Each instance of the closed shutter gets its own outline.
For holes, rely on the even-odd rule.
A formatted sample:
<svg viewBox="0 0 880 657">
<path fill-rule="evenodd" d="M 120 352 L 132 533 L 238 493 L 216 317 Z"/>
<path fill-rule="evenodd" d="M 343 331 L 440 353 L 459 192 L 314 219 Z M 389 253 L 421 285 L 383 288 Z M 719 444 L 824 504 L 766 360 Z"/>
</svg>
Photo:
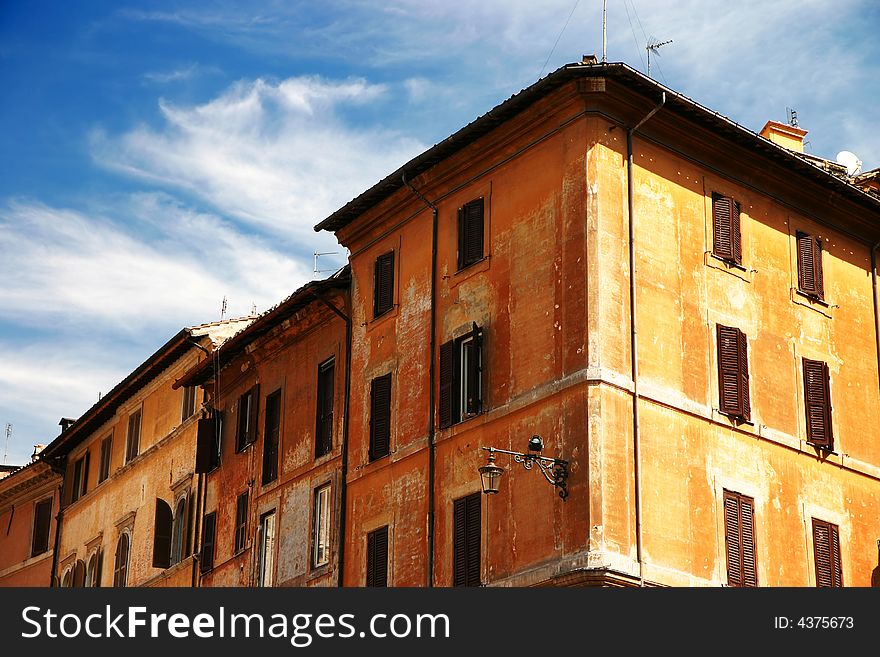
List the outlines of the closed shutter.
<svg viewBox="0 0 880 657">
<path fill-rule="evenodd" d="M 390 447 L 391 381 L 391 373 L 372 379 L 371 388 L 371 404 L 370 447 L 369 457 L 371 461 L 388 455 Z"/>
<path fill-rule="evenodd" d="M 273 481 L 277 478 L 278 462 L 278 455 L 280 434 L 281 390 L 277 390 L 267 397 L 266 402 L 264 437 L 263 446 L 262 484 L 264 485 Z"/>
<path fill-rule="evenodd" d="M 728 585 L 738 587 L 753 587 L 757 585 L 756 555 L 754 529 L 754 503 L 752 498 L 733 492 L 725 490 L 723 499 L 725 526 L 725 537 L 727 557 Z"/>
<path fill-rule="evenodd" d="M 250 444 L 256 441 L 258 432 L 259 405 L 260 393 L 260 388 L 259 384 L 255 384 L 250 391 L 249 416 L 247 438 L 246 444 Z"/>
<path fill-rule="evenodd" d="M 480 492 L 455 500 L 453 504 L 453 586 L 480 586 L 480 545 L 481 529 L 480 506 L 481 502 Z"/>
<path fill-rule="evenodd" d="M 171 508 L 164 500 L 157 498 L 155 508 L 154 530 L 153 539 L 153 558 L 152 563 L 153 567 L 162 568 L 167 568 L 170 564 L 171 549 L 173 522 L 173 516 Z"/>
<path fill-rule="evenodd" d="M 332 450 L 333 411 L 334 395 L 334 375 L 335 365 L 333 360 L 319 366 L 318 382 L 317 405 L 316 452 L 316 458 L 328 453 Z"/>
<path fill-rule="evenodd" d="M 81 497 L 87 493 L 88 489 L 88 481 L 90 466 L 90 452 L 87 451 L 84 456 L 83 463 L 81 486 L 79 497 Z"/>
<path fill-rule="evenodd" d="M 481 330 L 474 322 L 470 339 L 464 343 L 464 348 L 468 351 L 465 355 L 467 365 L 466 378 L 466 407 L 465 411 L 468 416 L 479 414 L 482 410 L 482 346 L 483 338 Z"/>
<path fill-rule="evenodd" d="M 203 523 L 202 540 L 200 556 L 200 569 L 203 574 L 213 568 L 215 547 L 216 527 L 216 512 L 212 512 L 204 516 Z"/>
<path fill-rule="evenodd" d="M 126 533 L 121 534 L 117 543 L 115 558 L 113 587 L 125 587 L 127 584 L 127 570 L 129 554 L 129 535 Z"/>
<path fill-rule="evenodd" d="M 52 503 L 52 499 L 47 499 L 37 503 L 34 508 L 34 526 L 32 540 L 32 551 L 31 556 L 36 556 L 48 550 L 51 519 Z"/>
<path fill-rule="evenodd" d="M 241 451 L 256 440 L 259 405 L 259 384 L 256 384 L 239 398 L 238 407 L 238 428 L 236 442 L 236 447 L 237 451 Z"/>
<path fill-rule="evenodd" d="M 814 236 L 801 232 L 796 233 L 798 264 L 798 286 L 800 291 L 814 298 L 823 299 L 824 295 L 824 288 L 822 262 L 821 241 Z"/>
<path fill-rule="evenodd" d="M 830 378 L 827 364 L 821 361 L 817 361 L 803 358 L 803 369 L 807 431 L 807 441 L 814 445 L 831 449 L 833 444 L 831 417 Z"/>
<path fill-rule="evenodd" d="M 394 250 L 378 257 L 375 264 L 374 279 L 374 318 L 385 313 L 393 307 L 394 282 Z"/>
<path fill-rule="evenodd" d="M 141 424 L 141 413 L 139 409 L 129 416 L 126 452 L 126 463 L 138 455 L 139 451 L 139 439 Z"/>
<path fill-rule="evenodd" d="M 98 483 L 100 483 L 107 479 L 109 475 L 112 449 L 112 436 L 102 440 L 101 447 L 101 452 Z"/>
<path fill-rule="evenodd" d="M 449 341 L 440 346 L 439 397 L 439 428 L 450 427 L 456 420 L 455 416 L 456 400 L 457 396 L 454 391 L 455 375 L 455 341 Z"/>
<path fill-rule="evenodd" d="M 246 544 L 248 501 L 248 492 L 244 492 L 237 497 L 235 533 L 234 538 L 234 551 L 237 553 L 244 549 Z"/>
<path fill-rule="evenodd" d="M 366 586 L 371 587 L 387 587 L 388 553 L 388 527 L 385 526 L 367 534 L 367 567 Z"/>
<path fill-rule="evenodd" d="M 737 328 L 717 325 L 719 389 L 719 404 L 721 412 L 740 418 L 748 420 L 750 416 L 749 381 L 748 367 L 747 336 Z"/>
<path fill-rule="evenodd" d="M 215 435 L 216 426 L 215 421 L 215 416 L 207 418 L 202 418 L 198 420 L 197 429 L 197 443 L 195 472 L 198 474 L 206 473 L 213 469 L 215 459 L 214 456 L 216 440 Z"/>
<path fill-rule="evenodd" d="M 713 193 L 713 254 L 723 259 L 740 264 L 742 260 L 742 255 L 740 221 L 740 211 L 739 204 L 731 198 Z"/>
<path fill-rule="evenodd" d="M 840 552 L 839 535 L 838 526 L 814 518 L 812 522 L 813 528 L 813 536 L 814 558 L 816 574 L 816 587 L 842 587 L 842 566 Z"/>
<path fill-rule="evenodd" d="M 480 198 L 469 202 L 459 209 L 458 214 L 459 243 L 458 260 L 458 270 L 483 259 L 484 212 L 484 200 Z"/>
</svg>

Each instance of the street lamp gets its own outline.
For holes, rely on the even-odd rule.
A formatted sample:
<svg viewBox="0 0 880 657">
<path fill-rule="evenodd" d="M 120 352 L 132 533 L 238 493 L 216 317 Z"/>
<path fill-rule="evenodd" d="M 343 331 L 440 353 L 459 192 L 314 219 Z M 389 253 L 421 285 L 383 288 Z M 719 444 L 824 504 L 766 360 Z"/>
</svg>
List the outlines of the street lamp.
<svg viewBox="0 0 880 657">
<path fill-rule="evenodd" d="M 489 452 L 487 464 L 479 468 L 484 494 L 493 494 L 498 492 L 500 480 L 504 470 L 495 464 L 496 452 L 511 455 L 514 461 L 523 465 L 524 469 L 531 470 L 535 464 L 547 481 L 555 487 L 559 488 L 558 494 L 563 501 L 568 497 L 567 480 L 569 475 L 568 461 L 539 455 L 543 448 L 543 442 L 540 436 L 534 434 L 528 444 L 529 453 L 517 452 L 490 447 L 482 447 L 482 449 Z"/>
</svg>

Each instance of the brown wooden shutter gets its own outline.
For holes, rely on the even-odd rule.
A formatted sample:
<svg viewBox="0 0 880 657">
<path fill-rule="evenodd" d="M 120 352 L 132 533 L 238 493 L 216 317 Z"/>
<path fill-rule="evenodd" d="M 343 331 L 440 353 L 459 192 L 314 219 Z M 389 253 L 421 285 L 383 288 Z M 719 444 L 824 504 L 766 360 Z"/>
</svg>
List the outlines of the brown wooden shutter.
<svg viewBox="0 0 880 657">
<path fill-rule="evenodd" d="M 171 508 L 164 500 L 157 498 L 155 508 L 154 530 L 153 539 L 153 558 L 152 563 L 153 567 L 162 568 L 169 568 L 170 562 L 173 521 L 173 513 Z"/>
<path fill-rule="evenodd" d="M 114 570 L 114 576 L 113 587 L 125 587 L 127 583 L 127 574 L 129 553 L 130 547 L 128 534 L 122 533 L 118 539 L 115 557 Z"/>
<path fill-rule="evenodd" d="M 481 528 L 480 508 L 481 502 L 480 492 L 455 500 L 453 504 L 453 586 L 480 586 L 480 550 Z"/>
<path fill-rule="evenodd" d="M 721 412 L 740 418 L 748 420 L 750 416 L 749 381 L 747 345 L 747 336 L 737 328 L 717 325 L 719 392 L 719 404 Z"/>
<path fill-rule="evenodd" d="M 388 528 L 387 525 L 368 533 L 367 538 L 367 569 L 366 586 L 371 587 L 387 587 L 388 553 Z"/>
<path fill-rule="evenodd" d="M 207 418 L 202 418 L 198 420 L 197 429 L 197 443 L 195 472 L 198 474 L 206 473 L 212 470 L 214 466 L 214 455 L 216 443 L 216 416 L 212 416 Z"/>
<path fill-rule="evenodd" d="M 725 529 L 725 537 L 727 557 L 728 585 L 738 587 L 752 587 L 757 586 L 757 577 L 754 526 L 754 503 L 752 498 L 724 489 L 723 503 L 724 507 Z"/>
<path fill-rule="evenodd" d="M 821 361 L 817 361 L 803 358 L 803 369 L 807 431 L 807 441 L 814 445 L 831 449 L 833 444 L 831 417 L 830 378 L 827 364 Z"/>
<path fill-rule="evenodd" d="M 723 259 L 740 264 L 742 260 L 741 234 L 740 223 L 740 209 L 738 204 L 734 199 L 717 194 L 713 194 L 713 254 Z"/>
<path fill-rule="evenodd" d="M 263 445 L 262 484 L 264 485 L 273 481 L 277 478 L 278 466 L 278 456 L 280 437 L 281 390 L 277 390 L 266 398 L 265 423 Z"/>
<path fill-rule="evenodd" d="M 838 527 L 830 523 L 812 518 L 814 557 L 817 587 L 842 587 L 842 566 L 840 553 L 839 534 Z"/>
<path fill-rule="evenodd" d="M 258 429 L 260 390 L 260 384 L 255 384 L 250 391 L 249 419 L 248 423 L 247 444 L 253 443 L 257 440 Z"/>
<path fill-rule="evenodd" d="M 479 414 L 482 410 L 482 393 L 481 389 L 482 373 L 482 344 L 483 338 L 481 330 L 474 322 L 469 341 L 463 343 L 468 352 L 467 357 L 468 366 L 466 373 L 467 380 L 466 384 L 467 388 L 466 407 L 465 412 L 469 415 Z"/>
<path fill-rule="evenodd" d="M 369 457 L 371 461 L 388 455 L 390 447 L 391 395 L 391 373 L 372 379 L 371 386 L 371 410 L 370 433 L 370 444 Z"/>
<path fill-rule="evenodd" d="M 459 243 L 458 256 L 458 270 L 483 259 L 484 212 L 484 199 L 478 198 L 465 204 L 458 212 Z"/>
<path fill-rule="evenodd" d="M 328 453 L 332 450 L 333 415 L 334 393 L 334 378 L 335 362 L 331 360 L 319 366 L 318 380 L 317 403 L 316 453 L 316 458 Z"/>
<path fill-rule="evenodd" d="M 34 526 L 32 540 L 32 551 L 31 556 L 36 556 L 48 550 L 50 529 L 51 525 L 52 498 L 36 503 L 34 509 Z"/>
<path fill-rule="evenodd" d="M 79 496 L 81 497 L 87 493 L 88 489 L 88 479 L 90 467 L 90 452 L 87 451 L 84 456 L 80 494 Z"/>
<path fill-rule="evenodd" d="M 203 521 L 203 525 L 202 540 L 200 556 L 200 569 L 203 574 L 213 568 L 214 560 L 216 529 L 216 511 L 205 515 Z"/>
<path fill-rule="evenodd" d="M 374 318 L 385 313 L 393 307 L 394 280 L 394 251 L 391 251 L 378 257 L 375 262 L 374 281 Z"/>
<path fill-rule="evenodd" d="M 109 477 L 110 465 L 112 450 L 112 436 L 102 440 L 101 447 L 101 453 L 98 484 L 100 483 Z"/>
<path fill-rule="evenodd" d="M 248 493 L 246 490 L 245 492 L 237 496 L 235 533 L 234 536 L 234 551 L 237 553 L 244 549 L 246 544 L 247 532 Z"/>
<path fill-rule="evenodd" d="M 440 350 L 439 387 L 439 428 L 450 427 L 455 421 L 456 395 L 454 390 L 455 376 L 455 344 L 453 340 L 442 344 Z"/>
<path fill-rule="evenodd" d="M 796 233 L 798 264 L 798 286 L 800 291 L 807 295 L 822 300 L 824 296 L 824 288 L 822 264 L 822 255 L 821 240 L 814 236 L 801 232 Z"/>
<path fill-rule="evenodd" d="M 731 199 L 730 202 L 730 230 L 732 250 L 732 259 L 736 264 L 741 264 L 742 260 L 741 231 L 741 226 L 740 207 L 738 203 Z"/>
</svg>

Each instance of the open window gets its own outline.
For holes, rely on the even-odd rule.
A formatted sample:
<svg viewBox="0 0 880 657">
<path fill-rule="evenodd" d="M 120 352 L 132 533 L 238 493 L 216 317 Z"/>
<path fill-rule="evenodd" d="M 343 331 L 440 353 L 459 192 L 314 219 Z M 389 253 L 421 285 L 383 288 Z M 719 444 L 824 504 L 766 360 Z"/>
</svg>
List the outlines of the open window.
<svg viewBox="0 0 880 657">
<path fill-rule="evenodd" d="M 471 332 L 441 345 L 440 360 L 439 424 L 442 429 L 479 414 L 483 411 L 483 329 L 473 322 Z"/>
</svg>

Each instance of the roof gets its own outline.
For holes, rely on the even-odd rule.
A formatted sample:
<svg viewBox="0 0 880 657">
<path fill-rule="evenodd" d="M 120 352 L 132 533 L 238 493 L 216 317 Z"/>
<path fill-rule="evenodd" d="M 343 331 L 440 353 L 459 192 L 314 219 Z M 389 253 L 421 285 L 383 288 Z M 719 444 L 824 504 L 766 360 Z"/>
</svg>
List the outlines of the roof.
<svg viewBox="0 0 880 657">
<path fill-rule="evenodd" d="M 502 123 L 510 119 L 553 91 L 573 80 L 587 78 L 604 78 L 615 79 L 630 89 L 656 102 L 664 92 L 666 96 L 664 112 L 673 112 L 790 168 L 815 182 L 831 188 L 838 193 L 875 210 L 880 210 L 878 199 L 819 165 L 812 158 L 804 157 L 770 141 L 754 132 L 670 89 L 623 63 L 594 63 L 584 62 L 565 65 L 505 101 L 453 134 L 408 162 L 317 224 L 315 230 L 337 231 L 351 223 L 365 211 L 386 199 L 404 186 L 404 175 L 409 180 L 414 178 L 488 133 Z"/>
<path fill-rule="evenodd" d="M 14 470 L 0 480 L 0 507 L 15 499 L 19 496 L 53 479 L 60 478 L 60 474 L 54 471 L 50 464 L 39 460 L 34 460 L 27 464 L 19 467 L 13 466 L 0 466 L 3 468 L 12 467 Z"/>
<path fill-rule="evenodd" d="M 40 452 L 40 459 L 49 460 L 66 454 L 112 417 L 120 406 L 198 343 L 190 339 L 194 337 L 208 336 L 214 345 L 214 340 L 231 326 L 239 327 L 254 320 L 250 317 L 225 320 L 182 329 L 150 356 L 136 369 L 99 400 Z"/>
<path fill-rule="evenodd" d="M 214 376 L 215 368 L 220 370 L 245 351 L 248 346 L 303 308 L 316 301 L 322 292 L 337 289 L 347 289 L 351 283 L 350 266 L 347 265 L 328 278 L 310 282 L 304 285 L 278 304 L 258 317 L 250 324 L 225 342 L 222 347 L 215 352 L 215 357 L 203 360 L 188 371 L 171 386 L 175 389 L 184 386 L 200 385 Z"/>
</svg>

